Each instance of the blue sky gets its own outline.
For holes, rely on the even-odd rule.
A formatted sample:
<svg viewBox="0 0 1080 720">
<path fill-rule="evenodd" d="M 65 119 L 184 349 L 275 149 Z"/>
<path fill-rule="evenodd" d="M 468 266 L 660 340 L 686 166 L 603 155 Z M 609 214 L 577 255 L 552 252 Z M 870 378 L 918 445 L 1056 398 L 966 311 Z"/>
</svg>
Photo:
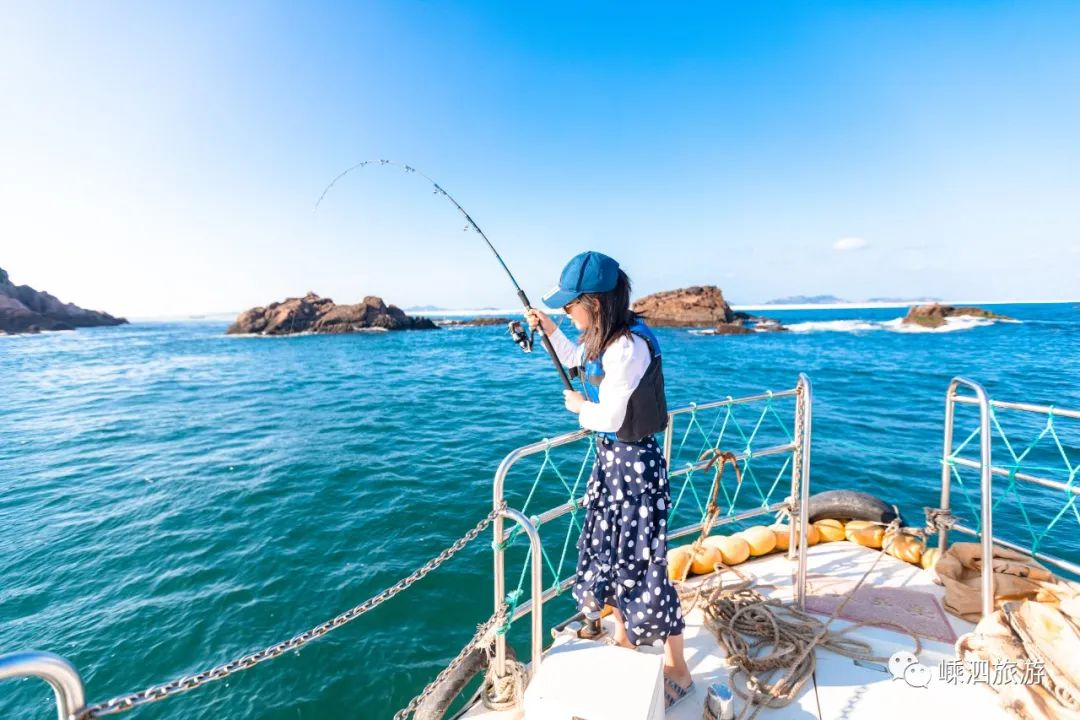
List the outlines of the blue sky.
<svg viewBox="0 0 1080 720">
<path fill-rule="evenodd" d="M 407 161 L 439 180 L 485 229 L 534 299 L 550 286 L 567 258 L 585 248 L 599 249 L 619 258 L 642 293 L 691 284 L 716 283 L 733 302 L 754 303 L 785 295 L 830 293 L 846 298 L 930 295 L 955 299 L 1072 300 L 1080 294 L 1080 43 L 1080 5 L 1073 3 L 934 2 L 606 4 L 407 2 L 340 4 L 234 3 L 42 3 L 6 7 L 0 41 L 0 263 L 15 279 L 87 306 L 138 317 L 232 311 L 312 290 L 341 302 L 376 293 L 399 305 L 514 306 L 513 292 L 477 236 L 465 233 L 453 208 L 414 178 L 384 167 L 360 170 L 335 187 L 317 214 L 311 208 L 326 182 L 359 159 L 385 157 Z"/>
</svg>

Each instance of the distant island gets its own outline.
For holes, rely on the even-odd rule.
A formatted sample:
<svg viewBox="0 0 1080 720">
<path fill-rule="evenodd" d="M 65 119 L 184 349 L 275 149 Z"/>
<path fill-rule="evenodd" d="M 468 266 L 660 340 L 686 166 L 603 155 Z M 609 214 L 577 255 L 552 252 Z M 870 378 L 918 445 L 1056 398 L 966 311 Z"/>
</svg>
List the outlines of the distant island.
<svg viewBox="0 0 1080 720">
<path fill-rule="evenodd" d="M 406 312 L 439 312 L 448 310 L 448 308 L 430 305 L 422 305 L 418 306 L 412 306 L 404 308 Z"/>
<path fill-rule="evenodd" d="M 810 304 L 832 304 L 846 303 L 850 302 L 832 295 L 824 295 L 806 296 L 798 295 L 770 300 L 765 303 L 766 305 L 795 304 L 803 305 Z"/>
<path fill-rule="evenodd" d="M 869 298 L 863 301 L 853 301 L 844 299 L 831 295 L 825 295 L 805 296 L 799 295 L 770 300 L 763 304 L 768 305 L 817 305 L 840 304 L 854 304 L 858 302 L 875 303 L 891 303 L 900 304 L 931 303 L 940 302 L 940 298 L 926 297 L 909 298 L 891 297 L 877 297 Z"/>
<path fill-rule="evenodd" d="M 6 271 L 0 268 L 0 333 L 7 334 L 36 333 L 47 331 L 75 330 L 80 327 L 113 326 L 129 323 L 126 319 L 115 317 L 106 313 L 84 309 L 71 303 L 63 303 L 54 296 L 44 291 L 38 291 L 27 285 L 13 285 Z"/>
<path fill-rule="evenodd" d="M 430 319 L 409 316 L 395 305 L 386 305 L 382 299 L 376 296 L 366 296 L 361 303 L 350 305 L 338 305 L 331 299 L 310 292 L 302 298 L 291 298 L 262 307 L 252 308 L 240 314 L 235 321 L 225 332 L 231 335 L 285 335 L 306 333 L 323 334 L 339 334 L 372 331 L 417 330 L 438 329 Z"/>
</svg>

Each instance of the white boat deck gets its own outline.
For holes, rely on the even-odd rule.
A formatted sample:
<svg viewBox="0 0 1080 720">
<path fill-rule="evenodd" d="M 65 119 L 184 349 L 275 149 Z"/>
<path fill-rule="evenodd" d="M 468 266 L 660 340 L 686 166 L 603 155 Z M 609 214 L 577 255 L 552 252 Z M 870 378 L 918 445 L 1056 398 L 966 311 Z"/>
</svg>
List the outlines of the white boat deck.
<svg viewBox="0 0 1080 720">
<path fill-rule="evenodd" d="M 799 697 L 785 708 L 763 708 L 757 717 L 772 720 L 780 718 L 863 719 L 961 717 L 998 718 L 1010 717 L 997 705 L 994 693 L 985 685 L 950 684 L 939 677 L 939 662 L 956 658 L 952 643 L 923 638 L 918 661 L 929 668 L 930 685 L 919 688 L 882 670 L 856 665 L 852 659 L 818 647 L 816 678 L 805 684 Z M 808 558 L 808 587 L 839 581 L 856 583 L 880 556 L 876 566 L 863 583 L 864 587 L 901 587 L 933 594 L 940 601 L 944 592 L 923 569 L 850 542 L 842 541 L 811 546 Z M 696 609 L 687 615 L 685 632 L 686 658 L 696 683 L 694 693 L 666 713 L 669 720 L 700 720 L 708 684 L 727 680 L 724 653 L 711 633 L 702 626 L 702 610 Z M 589 696 L 589 707 L 612 707 L 611 717 L 626 720 L 649 719 L 648 702 L 638 702 L 633 710 L 613 711 L 636 691 L 626 682 L 600 682 L 601 669 L 592 676 L 545 677 L 545 685 L 550 691 L 564 682 L 567 695 Z M 755 579 L 757 589 L 768 597 L 792 598 L 794 563 L 778 552 L 738 565 L 740 572 Z M 870 642 L 874 654 L 887 657 L 899 650 L 914 650 L 911 636 L 886 629 L 863 626 L 847 635 Z M 561 712 L 490 711 L 477 704 L 462 717 L 483 720 L 570 720 L 572 714 L 588 720 L 601 720 L 586 710 L 565 714 Z M 601 644 L 562 634 L 544 658 L 588 649 L 595 658 Z M 661 649 L 645 648 L 636 652 L 602 645 L 604 653 L 624 653 L 634 658 L 642 654 L 662 655 Z M 974 625 L 945 613 L 957 636 L 970 631 Z M 854 624 L 839 617 L 830 624 L 832 630 Z M 741 713 L 743 701 L 735 695 L 736 718 Z M 642 676 L 648 686 L 648 669 Z M 604 619 L 610 629 L 613 618 Z M 589 665 L 597 669 L 605 662 Z M 687 583 L 702 582 L 697 577 Z"/>
</svg>

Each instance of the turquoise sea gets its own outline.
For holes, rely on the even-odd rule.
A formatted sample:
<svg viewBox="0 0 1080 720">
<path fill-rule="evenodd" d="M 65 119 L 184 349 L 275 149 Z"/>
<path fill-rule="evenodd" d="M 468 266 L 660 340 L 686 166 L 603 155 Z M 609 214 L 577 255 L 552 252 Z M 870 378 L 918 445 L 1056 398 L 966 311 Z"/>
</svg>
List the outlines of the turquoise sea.
<svg viewBox="0 0 1080 720">
<path fill-rule="evenodd" d="M 219 322 L 148 323 L 0 340 L 0 652 L 39 648 L 67 657 L 82 672 L 90 703 L 197 671 L 290 637 L 366 599 L 435 555 L 490 511 L 492 476 L 500 459 L 517 446 L 574 429 L 553 370 L 543 354 L 523 355 L 498 326 L 425 332 L 267 338 L 227 338 Z M 938 504 L 945 388 L 954 374 L 982 382 L 994 398 L 1080 408 L 1080 309 L 1070 304 L 988 306 L 1021 322 L 978 323 L 937 332 L 900 332 L 902 309 L 773 311 L 793 332 L 719 338 L 683 330 L 661 330 L 670 406 L 793 387 L 799 372 L 808 373 L 815 389 L 811 489 L 856 488 L 897 503 L 910 523 L 921 524 L 923 506 Z M 489 534 L 405 594 L 307 647 L 224 681 L 129 713 L 130 717 L 208 719 L 389 718 L 441 669 L 493 610 Z M 1000 415 L 1017 454 L 1043 433 L 1024 460 L 1060 480 L 1080 463 L 1080 421 L 1027 419 Z M 1065 494 L 1023 486 L 1026 517 L 1000 477 L 1002 502 L 995 533 L 1030 545 L 1030 529 L 1048 525 L 1066 502 Z M 53 718 L 51 691 L 38 680 L 0 682 L 0 718 Z M 1068 506 L 1040 547 L 1080 563 L 1080 515 Z M 558 478 L 547 475 L 529 513 L 567 498 Z M 511 504 L 520 504 L 539 465 L 535 461 L 510 478 Z M 701 475 L 680 509 L 686 522 L 694 520 L 693 494 L 708 490 L 709 478 Z M 974 426 L 974 412 L 967 407 L 958 413 L 958 443 Z M 545 609 L 551 623 L 570 613 L 565 596 Z M 557 561 L 564 538 L 553 532 L 544 536 Z M 518 622 L 510 635 L 523 655 L 528 647 Z M 997 439 L 994 460 L 1008 465 L 1008 447 Z M 733 419 L 751 433 L 757 411 Z M 515 587 L 521 558 L 514 555 L 508 582 Z M 572 483 L 580 455 L 564 459 Z M 762 465 L 759 479 L 771 482 L 778 470 Z M 740 502 L 755 503 L 749 478 Z M 790 418 L 791 405 L 777 404 L 778 416 Z M 692 437 L 679 462 L 697 450 Z"/>
</svg>

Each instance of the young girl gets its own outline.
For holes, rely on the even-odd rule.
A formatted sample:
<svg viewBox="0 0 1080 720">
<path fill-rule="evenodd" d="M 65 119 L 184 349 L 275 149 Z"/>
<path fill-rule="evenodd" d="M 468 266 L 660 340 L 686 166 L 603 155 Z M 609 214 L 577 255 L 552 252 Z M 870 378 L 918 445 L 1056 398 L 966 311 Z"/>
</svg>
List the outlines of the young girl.
<svg viewBox="0 0 1080 720">
<path fill-rule="evenodd" d="M 542 298 L 547 307 L 562 307 L 581 334 L 581 345 L 572 344 L 546 314 L 533 308 L 524 315 L 533 329 L 542 324 L 560 360 L 583 385 L 586 393 L 564 390 L 566 409 L 578 414 L 581 427 L 596 431 L 597 457 L 586 490 L 586 515 L 578 545 L 579 556 L 573 594 L 585 617 L 598 618 L 604 605 L 614 606 L 617 620 L 615 641 L 625 647 L 665 645 L 665 694 L 668 707 L 690 694 L 694 687 L 683 655 L 683 620 L 677 592 L 667 576 L 666 537 L 670 498 L 666 461 L 654 436 L 667 426 L 667 414 L 659 344 L 651 331 L 630 309 L 630 281 L 614 259 L 595 251 L 576 255 L 563 269 L 558 286 Z"/>
</svg>

